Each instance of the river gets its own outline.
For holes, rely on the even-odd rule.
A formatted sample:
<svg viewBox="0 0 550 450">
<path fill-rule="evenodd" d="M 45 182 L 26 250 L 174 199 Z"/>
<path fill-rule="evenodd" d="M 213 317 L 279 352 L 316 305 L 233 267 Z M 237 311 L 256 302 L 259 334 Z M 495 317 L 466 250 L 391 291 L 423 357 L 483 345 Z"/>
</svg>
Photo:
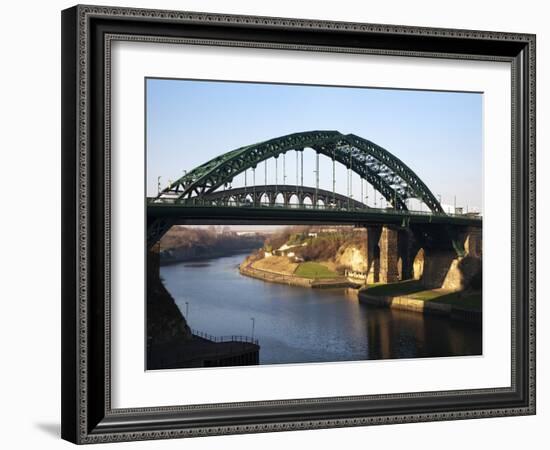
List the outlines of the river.
<svg viewBox="0 0 550 450">
<path fill-rule="evenodd" d="M 353 290 L 341 289 L 312 289 L 269 283 L 239 275 L 238 266 L 246 255 L 234 255 L 198 262 L 180 263 L 161 267 L 161 278 L 183 314 L 188 310 L 188 322 L 191 328 L 217 336 L 238 335 L 250 336 L 254 324 L 254 337 L 260 341 L 260 364 L 320 362 L 471 355 L 481 355 L 481 330 L 463 323 L 440 317 L 367 306 L 359 303 Z"/>
</svg>

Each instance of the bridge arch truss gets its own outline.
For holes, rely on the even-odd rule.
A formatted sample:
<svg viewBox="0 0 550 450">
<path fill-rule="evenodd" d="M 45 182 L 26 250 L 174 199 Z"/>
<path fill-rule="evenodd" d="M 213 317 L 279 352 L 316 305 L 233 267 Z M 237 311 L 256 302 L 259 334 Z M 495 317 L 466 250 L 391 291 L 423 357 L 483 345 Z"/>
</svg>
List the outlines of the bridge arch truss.
<svg viewBox="0 0 550 450">
<path fill-rule="evenodd" d="M 385 149 L 368 140 L 353 134 L 343 134 L 337 131 L 310 131 L 291 134 L 240 148 L 221 155 L 193 169 L 161 191 L 157 199 L 170 199 L 179 203 L 194 203 L 201 199 L 220 199 L 227 195 L 217 189 L 230 183 L 235 177 L 249 169 L 256 169 L 259 163 L 271 158 L 277 158 L 290 150 L 302 151 L 309 148 L 347 167 L 369 183 L 397 210 L 407 210 L 406 199 L 411 198 L 420 199 L 433 213 L 444 213 L 441 205 L 423 181 L 405 163 Z M 289 193 L 283 193 L 286 204 L 289 196 L 300 192 Z M 316 189 L 315 204 L 318 200 L 319 189 Z M 233 194 L 240 199 L 241 192 Z"/>
<path fill-rule="evenodd" d="M 367 207 L 365 204 L 344 195 L 321 189 L 303 186 L 285 185 L 259 185 L 261 186 L 243 187 L 218 191 L 198 197 L 193 197 L 185 202 L 190 205 L 227 206 L 265 206 L 296 207 L 319 207 L 332 208 L 341 210 L 350 209 L 363 209 Z"/>
</svg>

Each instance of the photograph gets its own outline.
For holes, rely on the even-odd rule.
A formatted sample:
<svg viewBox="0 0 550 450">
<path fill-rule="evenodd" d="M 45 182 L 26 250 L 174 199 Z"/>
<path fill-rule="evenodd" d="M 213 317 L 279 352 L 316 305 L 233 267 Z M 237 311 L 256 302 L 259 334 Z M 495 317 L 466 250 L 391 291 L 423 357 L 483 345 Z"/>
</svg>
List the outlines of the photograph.
<svg viewBox="0 0 550 450">
<path fill-rule="evenodd" d="M 546 418 L 537 411 L 538 334 L 537 321 L 537 226 L 536 185 L 537 108 L 541 91 L 536 82 L 542 42 L 550 35 L 540 7 L 477 3 L 449 11 L 433 0 L 422 6 L 399 0 L 399 6 L 289 2 L 266 5 L 246 0 L 249 7 L 221 1 L 148 4 L 115 2 L 115 6 L 65 4 L 56 18 L 33 22 L 42 37 L 19 53 L 46 56 L 52 47 L 60 53 L 60 71 L 44 71 L 47 98 L 38 109 L 61 109 L 38 115 L 36 135 L 58 137 L 62 158 L 51 158 L 39 144 L 35 162 L 26 151 L 6 151 L 8 157 L 20 157 L 25 170 L 8 169 L 13 189 L 30 169 L 32 180 L 54 181 L 61 195 L 59 209 L 51 202 L 21 202 L 30 218 L 20 223 L 37 233 L 36 208 L 58 212 L 57 220 L 42 220 L 41 227 L 62 227 L 55 240 L 41 233 L 40 243 L 62 245 L 38 253 L 46 259 L 58 254 L 61 264 L 46 260 L 30 278 L 30 254 L 17 239 L 6 239 L 23 270 L 14 299 L 28 286 L 35 289 L 39 311 L 26 328 L 29 348 L 6 360 L 24 363 L 9 388 L 25 373 L 42 401 L 60 392 L 48 418 L 43 406 L 32 407 L 39 446 L 56 423 L 63 440 L 77 444 L 133 442 L 145 448 L 158 445 L 147 441 L 185 439 L 192 445 L 237 448 L 329 448 L 355 441 L 387 446 L 388 439 L 413 448 L 488 446 L 517 449 L 538 441 Z M 21 79 L 6 93 L 17 97 L 10 115 L 34 109 L 21 107 L 36 60 L 19 59 L 26 70 L 11 71 Z M 22 337 L 20 317 L 28 318 L 29 302 L 10 302 L 23 308 L 7 328 L 9 337 Z M 61 308 L 45 303 L 42 278 L 60 290 Z M 26 113 L 14 134 L 16 143 L 27 142 L 33 129 Z M 33 436 L 24 420 L 13 438 Z M 29 396 L 13 391 L 15 410 Z M 44 347 L 58 347 L 60 356 L 54 358 Z"/>
<path fill-rule="evenodd" d="M 445 91 L 187 79 L 145 78 L 146 235 L 143 240 L 146 254 L 146 370 L 454 357 L 478 357 L 483 355 L 482 305 L 483 151 L 483 92 Z"/>
</svg>

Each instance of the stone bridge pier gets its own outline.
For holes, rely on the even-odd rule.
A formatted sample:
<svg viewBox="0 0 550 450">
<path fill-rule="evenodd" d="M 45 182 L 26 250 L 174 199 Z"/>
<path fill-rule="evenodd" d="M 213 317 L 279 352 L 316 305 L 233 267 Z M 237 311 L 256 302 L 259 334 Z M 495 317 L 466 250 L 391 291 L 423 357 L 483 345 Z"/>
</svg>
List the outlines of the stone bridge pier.
<svg viewBox="0 0 550 450">
<path fill-rule="evenodd" d="M 442 288 L 452 290 L 463 290 L 471 287 L 476 289 L 481 287 L 476 285 L 481 283 L 482 255 L 482 232 L 481 227 L 444 227 L 428 230 L 415 229 L 414 233 L 417 244 L 422 250 L 422 269 L 419 277 L 427 288 Z"/>
<path fill-rule="evenodd" d="M 399 246 L 398 231 L 385 225 L 381 231 L 379 242 L 380 256 L 380 269 L 379 282 L 384 283 L 391 283 L 400 280 L 399 267 Z"/>
<path fill-rule="evenodd" d="M 368 225 L 366 234 L 367 283 L 390 283 L 410 279 L 419 279 L 428 287 L 445 287 L 451 289 L 463 288 L 481 269 L 481 260 L 482 248 L 481 229 L 477 227 L 471 227 L 450 231 L 443 227 L 427 229 L 415 229 L 385 225 Z"/>
<path fill-rule="evenodd" d="M 468 227 L 466 230 L 464 240 L 464 248 L 467 255 L 478 257 L 482 257 L 482 231 L 481 227 Z"/>
<path fill-rule="evenodd" d="M 391 226 L 383 225 L 385 226 L 367 226 L 367 231 L 366 235 L 367 243 L 367 258 L 368 270 L 367 283 L 390 283 L 405 279 L 412 278 L 413 272 L 413 237 L 409 230 Z"/>
</svg>

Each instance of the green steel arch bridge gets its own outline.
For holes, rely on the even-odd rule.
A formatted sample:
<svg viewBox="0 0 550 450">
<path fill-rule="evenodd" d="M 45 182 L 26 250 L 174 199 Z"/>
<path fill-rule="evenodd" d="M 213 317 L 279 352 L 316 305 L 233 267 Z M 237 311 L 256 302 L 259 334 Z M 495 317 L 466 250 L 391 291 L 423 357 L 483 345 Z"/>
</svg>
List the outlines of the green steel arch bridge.
<svg viewBox="0 0 550 450">
<path fill-rule="evenodd" d="M 301 223 L 305 222 L 366 224 L 370 223 L 399 225 L 404 227 L 413 224 L 431 224 L 439 226 L 481 226 L 481 218 L 464 215 L 446 214 L 435 196 L 415 172 L 397 157 L 375 143 L 353 134 L 343 134 L 337 131 L 309 131 L 291 134 L 236 149 L 220 155 L 195 168 L 160 191 L 158 195 L 147 199 L 147 242 L 149 248 L 157 242 L 172 225 L 190 223 L 204 220 L 253 221 L 267 223 Z M 359 200 L 353 198 L 351 184 L 352 172 L 360 176 L 362 192 L 364 182 L 371 185 L 387 202 L 388 207 L 380 208 L 369 206 L 363 202 L 363 191 Z M 315 150 L 315 186 L 303 186 L 303 154 L 306 147 Z M 320 174 L 319 165 L 320 154 L 332 160 L 332 190 L 320 189 L 319 184 Z M 260 163 L 264 162 L 265 180 L 267 180 L 267 162 L 270 158 L 275 160 L 275 183 L 256 184 L 256 171 Z M 336 192 L 335 163 L 341 164 L 347 168 L 347 196 Z M 296 151 L 296 182 L 292 184 L 286 183 L 285 155 L 290 151 Z M 427 211 L 413 211 L 408 209 L 408 199 L 417 199 L 427 206 Z M 236 188 L 230 186 L 237 175 L 244 175 L 244 186 Z M 283 160 L 282 184 L 278 182 L 278 160 L 281 156 Z M 252 170 L 252 184 L 248 183 L 247 173 Z"/>
</svg>

